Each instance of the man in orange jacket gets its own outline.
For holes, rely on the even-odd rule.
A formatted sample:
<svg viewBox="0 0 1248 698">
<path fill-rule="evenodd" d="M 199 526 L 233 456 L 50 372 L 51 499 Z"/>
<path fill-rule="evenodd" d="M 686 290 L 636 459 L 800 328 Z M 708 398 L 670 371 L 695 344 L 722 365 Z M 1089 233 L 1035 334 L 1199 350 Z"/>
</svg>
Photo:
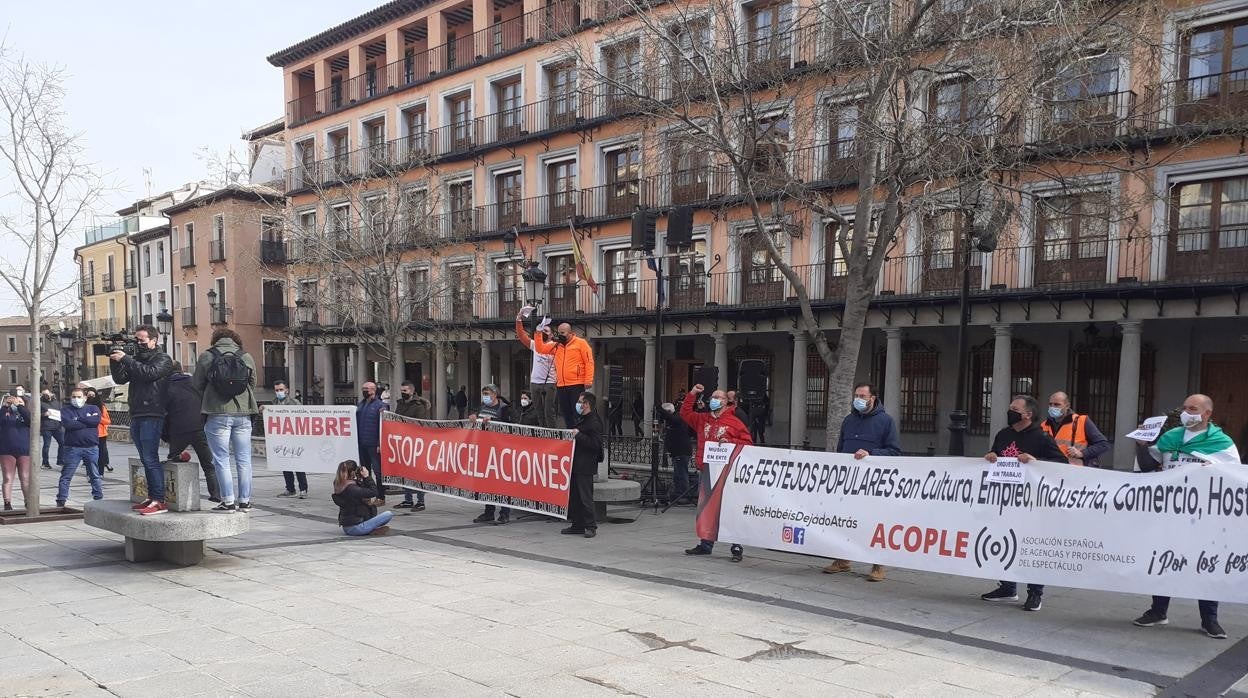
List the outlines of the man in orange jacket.
<svg viewBox="0 0 1248 698">
<path fill-rule="evenodd" d="M 594 374 L 594 360 L 591 347 L 587 341 L 574 333 L 570 324 L 564 323 L 559 324 L 553 342 L 548 342 L 540 336 L 533 338 L 534 350 L 540 354 L 553 355 L 557 380 L 556 395 L 567 429 L 574 428 L 579 419 L 575 405 L 581 393 L 592 389 Z M 521 324 L 517 322 L 518 340 L 527 344 L 528 337 Z"/>
</svg>

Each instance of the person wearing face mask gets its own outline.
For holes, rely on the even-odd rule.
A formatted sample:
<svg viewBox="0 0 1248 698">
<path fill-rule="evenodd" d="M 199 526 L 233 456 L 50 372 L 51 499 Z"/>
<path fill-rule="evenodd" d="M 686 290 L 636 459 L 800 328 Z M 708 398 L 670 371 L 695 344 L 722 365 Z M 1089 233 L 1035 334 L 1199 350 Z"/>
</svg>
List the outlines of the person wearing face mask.
<svg viewBox="0 0 1248 698">
<path fill-rule="evenodd" d="M 19 479 L 24 499 L 28 497 L 31 485 L 30 431 L 31 415 L 25 405 L 24 399 L 15 395 L 5 395 L 0 406 L 0 470 L 2 470 L 4 511 L 12 511 L 11 498 L 13 482 L 15 476 Z"/>
<path fill-rule="evenodd" d="M 727 394 L 722 390 L 714 390 L 708 403 L 709 412 L 695 412 L 695 405 L 705 388 L 700 384 L 696 384 L 684 399 L 680 409 L 680 416 L 696 434 L 696 448 L 694 454 L 697 464 L 699 483 L 698 515 L 707 504 L 712 490 L 709 470 L 703 459 L 704 447 L 707 442 L 713 442 L 749 445 L 753 443 L 748 428 L 739 420 L 727 404 Z M 712 553 L 715 540 L 701 540 L 698 545 L 684 551 L 688 555 L 708 555 Z M 733 562 L 740 562 L 743 558 L 743 547 L 734 543 L 730 549 Z"/>
<path fill-rule="evenodd" d="M 538 407 L 534 402 L 532 393 L 526 390 L 520 392 L 519 407 L 512 409 L 512 417 L 515 422 L 519 424 L 538 427 L 543 426 L 543 416 Z"/>
<path fill-rule="evenodd" d="M 57 507 L 64 507 L 68 497 L 68 492 L 72 479 L 80 464 L 86 464 L 93 500 L 103 499 L 103 484 L 98 465 L 98 428 L 101 418 L 101 413 L 98 407 L 87 404 L 85 394 L 81 389 L 75 389 L 71 394 L 70 405 L 62 408 L 62 424 L 65 431 L 65 441 L 68 451 L 65 465 L 60 474 L 56 503 Z"/>
<path fill-rule="evenodd" d="M 1000 457 L 1016 457 L 1022 464 L 1038 460 L 1062 463 L 1067 458 L 1053 440 L 1038 424 L 1039 406 L 1035 399 L 1026 395 L 1016 395 L 1010 404 L 1007 416 L 1007 426 L 995 435 L 991 450 L 984 458 L 989 462 L 994 462 Z M 1017 584 L 1013 581 L 1002 580 L 996 589 L 981 595 L 982 600 L 995 602 L 1017 601 Z M 1044 585 L 1028 584 L 1028 594 L 1022 609 L 1028 611 L 1037 611 L 1041 610 Z"/>
<path fill-rule="evenodd" d="M 172 462 L 189 460 L 189 454 L 184 453 L 188 447 L 194 450 L 199 460 L 200 467 L 204 475 L 210 502 L 221 503 L 219 482 L 217 476 L 214 457 L 205 433 L 205 420 L 202 412 L 203 394 L 195 386 L 191 375 L 184 372 L 182 363 L 174 361 L 174 371 L 165 382 L 167 413 L 164 425 L 164 439 L 169 445 L 168 460 Z"/>
<path fill-rule="evenodd" d="M 568 521 L 570 525 L 559 532 L 564 535 L 581 535 L 585 538 L 595 538 L 597 528 L 593 492 L 593 479 L 604 453 L 603 423 L 596 411 L 597 398 L 592 392 L 583 391 L 577 398 L 574 408 L 578 418 L 574 426 L 575 443 L 569 488 Z"/>
<path fill-rule="evenodd" d="M 276 496 L 281 497 L 296 497 L 306 500 L 308 493 L 307 477 L 305 472 L 295 471 L 283 471 L 285 490 Z M 274 396 L 273 405 L 283 406 L 302 405 L 301 399 L 290 395 L 288 386 L 283 380 L 274 382 Z M 298 490 L 296 493 L 296 481 L 298 485 Z"/>
<path fill-rule="evenodd" d="M 388 410 L 389 406 L 380 399 L 377 384 L 371 380 L 363 384 L 361 392 L 362 398 L 356 409 L 357 441 L 361 466 L 371 473 L 377 488 L 377 498 L 384 505 L 385 489 L 380 461 L 380 441 L 381 413 Z"/>
<path fill-rule="evenodd" d="M 535 350 L 542 354 L 553 355 L 557 380 L 556 394 L 565 422 L 566 428 L 573 428 L 579 419 L 575 406 L 581 393 L 591 389 L 594 378 L 594 359 L 591 347 L 587 341 L 574 333 L 570 324 L 565 322 L 558 325 L 553 342 L 548 342 L 540 338 L 535 338 Z"/>
<path fill-rule="evenodd" d="M 554 356 L 536 351 L 536 340 L 529 336 L 523 325 L 523 316 L 518 314 L 516 318 L 516 337 L 518 342 L 531 352 L 532 359 L 529 388 L 531 399 L 535 404 L 541 422 L 535 426 L 553 427 L 557 426 L 556 409 L 557 400 L 556 396 L 558 384 Z M 552 342 L 549 328 L 550 318 L 545 318 L 538 326 L 536 335 L 546 343 Z"/>
<path fill-rule="evenodd" d="M 156 515 L 166 513 L 164 471 L 159 455 L 160 439 L 166 414 L 164 382 L 173 371 L 173 360 L 160 348 L 158 331 L 152 325 L 139 325 L 135 331 L 137 354 L 131 357 L 121 350 L 110 352 L 111 377 L 117 385 L 129 385 L 128 398 L 131 421 L 130 434 L 144 468 L 149 499 L 133 507 L 143 515 Z"/>
<path fill-rule="evenodd" d="M 860 460 L 868 456 L 900 456 L 901 450 L 898 430 L 894 420 L 881 406 L 873 384 L 863 382 L 854 387 L 850 413 L 842 421 L 836 453 L 853 454 L 855 459 Z M 828 574 L 847 572 L 852 568 L 850 561 L 837 558 L 821 571 Z M 885 580 L 885 567 L 873 563 L 868 579 L 871 583 Z"/>
<path fill-rule="evenodd" d="M 1187 397 L 1179 416 L 1182 426 L 1165 431 L 1155 443 L 1151 445 L 1137 441 L 1137 456 L 1143 462 L 1147 459 L 1163 470 L 1186 465 L 1237 464 L 1241 462 L 1239 452 L 1231 438 L 1218 426 L 1212 423 L 1213 402 L 1207 395 L 1195 394 Z M 1202 629 L 1210 638 L 1225 639 L 1227 634 L 1218 621 L 1218 601 L 1200 600 L 1198 604 Z M 1138 627 L 1150 627 L 1168 624 L 1168 612 L 1170 597 L 1153 596 L 1151 608 L 1132 623 Z"/>
<path fill-rule="evenodd" d="M 1075 413 L 1071 409 L 1069 398 L 1065 392 L 1057 391 L 1049 397 L 1047 418 L 1040 426 L 1054 440 L 1071 465 L 1094 467 L 1101 467 L 1100 456 L 1104 454 L 1111 448 L 1111 444 L 1088 416 Z"/>
<path fill-rule="evenodd" d="M 692 430 L 676 412 L 676 407 L 672 402 L 662 403 L 660 414 L 664 423 L 663 436 L 665 450 L 668 456 L 673 472 L 672 488 L 669 494 L 669 498 L 673 503 L 684 504 L 690 503 L 690 496 L 689 470 L 695 436 Z"/>
<path fill-rule="evenodd" d="M 65 446 L 63 440 L 61 423 L 57 420 L 49 419 L 48 410 L 60 410 L 61 404 L 50 390 L 45 389 L 41 392 L 38 406 L 41 414 L 40 433 L 42 441 L 42 458 L 41 467 L 46 470 L 51 470 L 52 466 L 49 461 L 50 446 L 52 441 L 57 442 L 57 455 L 55 461 L 56 465 L 65 466 Z"/>
<path fill-rule="evenodd" d="M 413 382 L 404 380 L 400 385 L 400 398 L 395 408 L 395 412 L 401 416 L 416 419 L 429 419 L 432 413 L 432 409 L 428 400 L 416 394 L 416 387 Z M 419 491 L 405 490 L 404 499 L 396 508 L 410 508 L 416 511 L 425 511 L 425 491 Z"/>
<path fill-rule="evenodd" d="M 499 395 L 497 386 L 493 384 L 488 384 L 481 389 L 480 403 L 468 416 L 469 420 L 511 422 L 510 406 L 507 400 Z M 495 523 L 499 525 L 505 525 L 509 522 L 511 510 L 507 507 L 498 507 L 497 521 L 495 521 L 495 504 L 486 504 L 483 513 L 474 519 L 473 523 Z"/>
</svg>

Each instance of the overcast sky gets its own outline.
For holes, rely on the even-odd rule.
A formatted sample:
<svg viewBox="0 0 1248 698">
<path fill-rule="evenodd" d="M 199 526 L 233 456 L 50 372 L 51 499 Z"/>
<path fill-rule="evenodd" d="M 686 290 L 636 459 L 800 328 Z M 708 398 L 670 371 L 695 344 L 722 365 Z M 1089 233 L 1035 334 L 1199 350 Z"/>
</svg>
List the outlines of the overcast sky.
<svg viewBox="0 0 1248 698">
<path fill-rule="evenodd" d="M 90 158 L 121 187 L 98 213 L 108 215 L 148 193 L 143 169 L 151 170 L 151 192 L 161 192 L 207 176 L 206 167 L 195 155 L 205 146 L 222 154 L 233 144 L 237 149 L 241 132 L 280 117 L 284 112 L 281 71 L 264 60 L 268 55 L 380 5 L 386 0 L 158 0 L 43 0 L 39 2 L 4 0 L 0 20 L 0 33 L 9 47 L 33 61 L 59 65 L 67 71 L 67 110 L 72 127 L 82 132 Z M 16 313 L 20 307 L 7 289 L 0 289 L 0 314 Z M 60 264 L 73 267 L 72 253 L 67 253 Z"/>
</svg>

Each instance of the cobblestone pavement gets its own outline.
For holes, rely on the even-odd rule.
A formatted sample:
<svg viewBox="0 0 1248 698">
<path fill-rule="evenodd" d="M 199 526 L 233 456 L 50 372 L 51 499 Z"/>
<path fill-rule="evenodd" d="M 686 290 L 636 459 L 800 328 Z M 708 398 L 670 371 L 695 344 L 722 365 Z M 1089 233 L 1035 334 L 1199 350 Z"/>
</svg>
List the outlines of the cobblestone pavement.
<svg viewBox="0 0 1248 698">
<path fill-rule="evenodd" d="M 1199 633 L 1195 602 L 1175 601 L 1169 627 L 1140 630 L 1129 623 L 1149 602 L 1140 596 L 1050 588 L 1039 614 L 978 600 L 992 582 L 894 569 L 883 584 L 867 583 L 863 565 L 845 575 L 820 575 L 821 559 L 748 549 L 744 563 L 732 564 L 724 551 L 703 559 L 682 555 L 692 541 L 692 511 L 613 510 L 613 516 L 633 522 L 603 525 L 596 540 L 557 535 L 559 524 L 527 518 L 503 527 L 470 524 L 479 509 L 467 503 L 429 496 L 429 510 L 395 517 L 393 536 L 350 540 L 336 527 L 327 474 L 311 476 L 311 499 L 282 499 L 280 474 L 257 469 L 251 532 L 238 538 L 213 542 L 206 562 L 193 568 L 124 563 L 120 538 L 77 522 L 0 526 L 0 695 L 237 696 L 628 696 L 1057 696 L 1248 695 L 1248 613 L 1239 605 L 1225 605 L 1221 617 L 1232 638 L 1212 641 Z M 78 477 L 70 502 L 89 496 L 84 478 Z M 112 478 L 106 495 L 123 497 L 124 482 Z M 45 498 L 52 499 L 54 473 L 43 472 Z M 134 451 L 116 443 L 117 463 Z"/>
</svg>

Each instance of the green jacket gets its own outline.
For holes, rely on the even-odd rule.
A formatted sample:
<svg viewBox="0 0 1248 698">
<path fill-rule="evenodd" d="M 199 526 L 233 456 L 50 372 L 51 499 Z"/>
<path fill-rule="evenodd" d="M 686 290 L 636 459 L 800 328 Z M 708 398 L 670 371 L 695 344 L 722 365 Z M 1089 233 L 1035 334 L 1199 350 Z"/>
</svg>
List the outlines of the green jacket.
<svg viewBox="0 0 1248 698">
<path fill-rule="evenodd" d="M 238 345 L 230 338 L 222 338 L 212 346 L 222 353 L 239 353 L 245 365 L 251 369 L 252 375 L 248 389 L 243 393 L 233 398 L 226 399 L 218 394 L 208 380 L 208 371 L 215 358 L 211 352 L 205 351 L 198 357 L 193 377 L 193 386 L 203 394 L 201 413 L 208 415 L 252 415 L 259 412 L 254 393 L 256 382 L 256 373 L 254 361 L 248 353 L 242 351 Z"/>
<path fill-rule="evenodd" d="M 273 405 L 282 406 L 302 405 L 302 402 L 298 399 L 289 395 L 284 399 L 277 399 L 276 396 L 272 402 Z"/>
</svg>

